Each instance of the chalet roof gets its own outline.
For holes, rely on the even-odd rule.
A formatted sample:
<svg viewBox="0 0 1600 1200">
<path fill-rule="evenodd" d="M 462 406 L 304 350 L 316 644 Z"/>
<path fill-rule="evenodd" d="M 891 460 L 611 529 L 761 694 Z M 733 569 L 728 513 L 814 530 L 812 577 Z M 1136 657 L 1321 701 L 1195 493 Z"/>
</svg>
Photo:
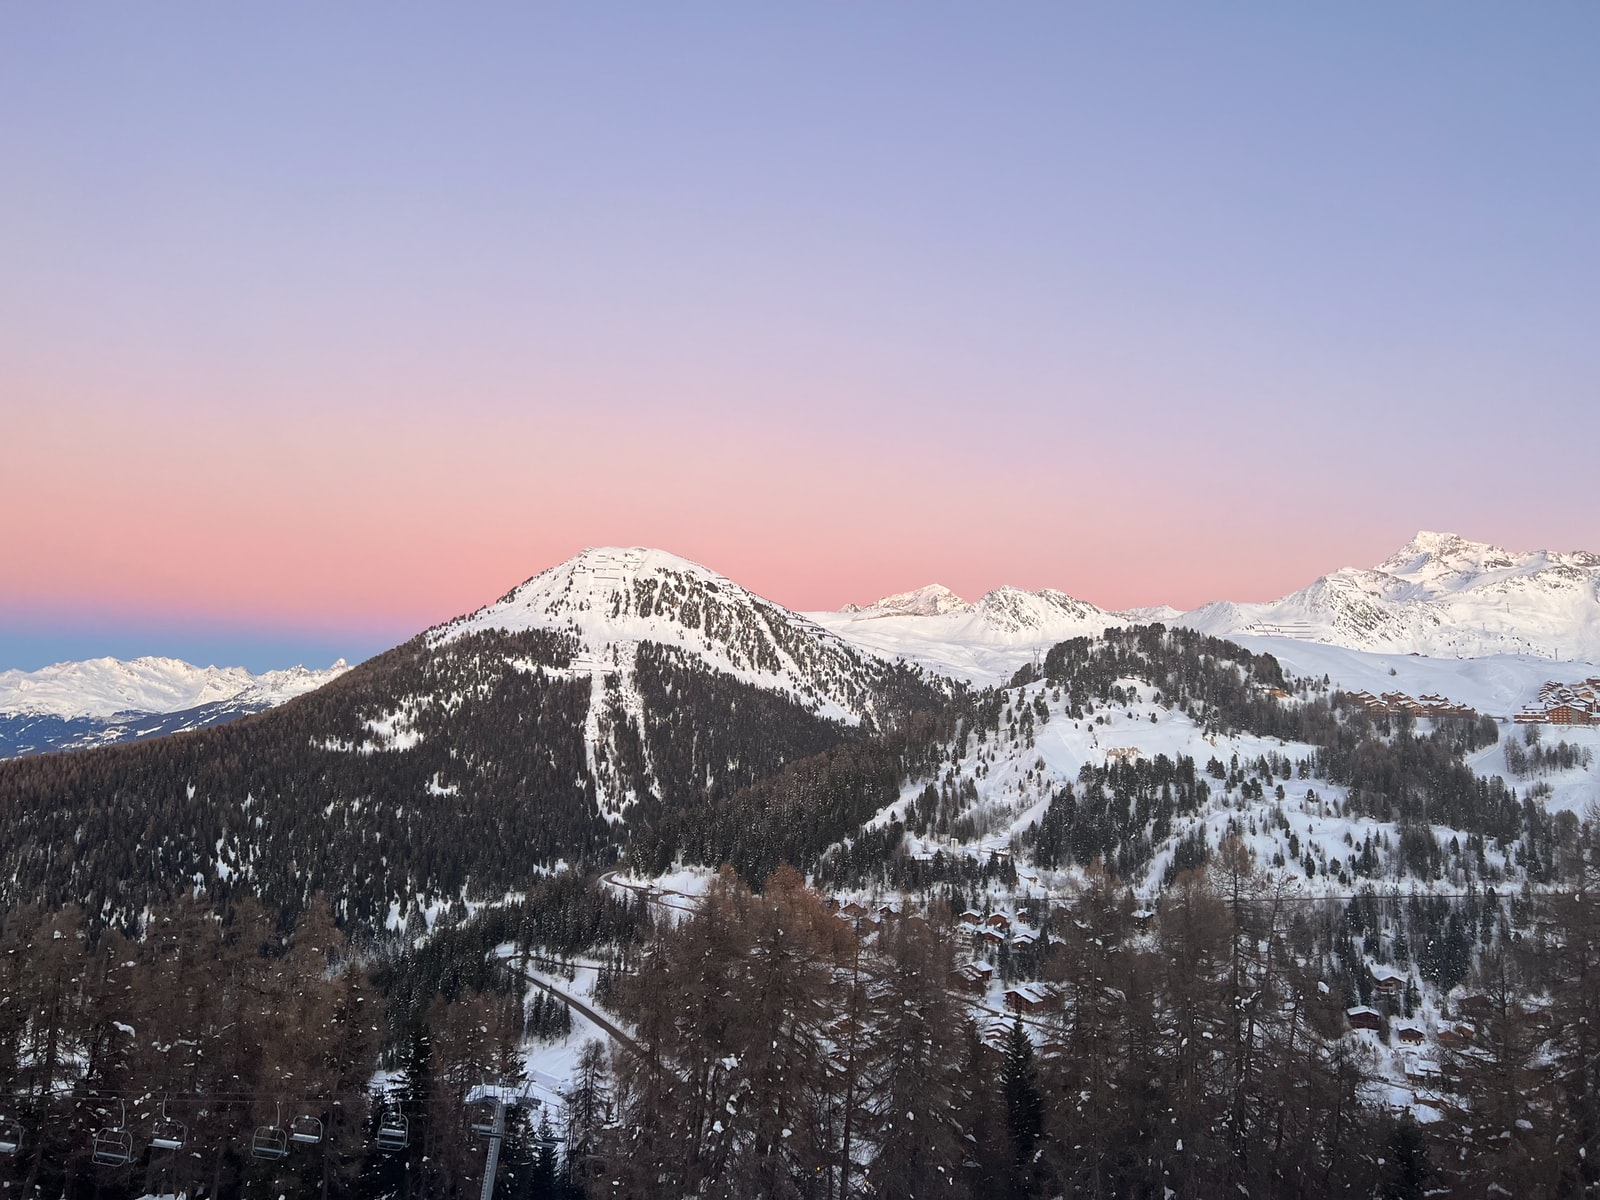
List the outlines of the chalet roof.
<svg viewBox="0 0 1600 1200">
<path fill-rule="evenodd" d="M 1006 990 L 1006 996 L 1015 995 L 1035 1004 L 1044 1004 L 1053 997 L 1053 990 L 1046 984 L 1035 982 L 1020 983 Z"/>
</svg>

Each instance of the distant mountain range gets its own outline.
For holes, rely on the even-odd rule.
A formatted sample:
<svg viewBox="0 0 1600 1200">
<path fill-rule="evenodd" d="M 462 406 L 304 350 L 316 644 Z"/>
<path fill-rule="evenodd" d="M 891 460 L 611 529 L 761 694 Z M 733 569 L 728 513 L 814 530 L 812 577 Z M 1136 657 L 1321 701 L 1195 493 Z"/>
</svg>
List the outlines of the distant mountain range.
<svg viewBox="0 0 1600 1200">
<path fill-rule="evenodd" d="M 135 901 L 105 888 L 135 871 L 146 896 L 182 888 L 255 889 L 290 903 L 324 890 L 370 927 L 393 921 L 419 898 L 506 894 L 558 862 L 611 862 L 624 852 L 663 871 L 680 853 L 702 862 L 742 852 L 802 858 L 896 803 L 901 781 L 959 759 L 977 772 L 965 797 L 948 798 L 951 818 L 977 821 L 963 838 L 1024 833 L 1059 787 L 1110 752 L 1206 758 L 1219 751 L 1203 697 L 1170 708 L 1189 672 L 1217 674 L 1208 687 L 1234 689 L 1234 725 L 1292 721 L 1248 689 L 1277 685 L 1279 664 L 1196 636 L 1251 631 L 1251 649 L 1305 653 L 1299 704 L 1352 668 L 1364 686 L 1437 690 L 1464 704 L 1517 705 L 1547 665 L 1529 657 L 1485 663 L 1494 678 L 1411 674 L 1472 665 L 1408 657 L 1403 648 L 1449 628 L 1447 614 L 1494 597 L 1508 617 L 1491 649 L 1538 647 L 1538 637 L 1594 635 L 1596 562 L 1592 555 L 1515 555 L 1440 535 L 1424 535 L 1373 571 L 1335 573 L 1275 605 L 1213 605 L 1165 622 L 1197 629 L 1182 638 L 1129 629 L 1143 614 L 1109 612 L 1060 592 L 999 588 L 970 603 L 935 585 L 834 613 L 796 614 L 697 564 L 656 549 L 592 549 L 539 573 L 496 601 L 352 668 L 251 675 L 159 660 L 103 661 L 0 676 L 0 706 L 16 752 L 144 738 L 137 744 L 0 764 L 0 902 L 80 900 L 96 910 Z M 990 800 L 984 733 L 1004 729 L 1015 759 Z M 61 859 L 49 848 L 73 843 L 85 821 L 119 832 L 114 842 Z M 968 690 L 1015 679 L 1033 685 L 1025 712 L 1003 693 Z M 1144 671 L 1142 686 L 1093 666 L 1095 661 Z M 1391 657 L 1336 649 L 1337 637 Z"/>
<path fill-rule="evenodd" d="M 110 744 L 214 725 L 277 705 L 322 686 L 349 669 L 343 659 L 320 671 L 301 666 L 255 674 L 241 667 L 200 667 L 172 658 L 144 657 L 129 661 L 106 658 L 58 664 L 34 671 L 0 670 L 0 757 Z"/>
<path fill-rule="evenodd" d="M 1540 551 L 1516 552 L 1446 533 L 1422 532 L 1395 554 L 1373 568 L 1342 568 L 1279 600 L 1254 604 L 1215 602 L 1169 620 L 1217 635 L 1249 634 L 1290 637 L 1358 650 L 1470 658 L 1504 653 L 1589 661 L 1600 656 L 1600 553 Z"/>
<path fill-rule="evenodd" d="M 997 588 L 970 602 L 937 583 L 833 612 L 793 613 L 702 566 L 660 550 L 601 548 L 584 552 L 535 576 L 495 603 L 426 634 L 433 647 L 475 632 L 559 631 L 576 639 L 570 672 L 589 681 L 597 699 L 609 694 L 630 721 L 640 717 L 633 665 L 639 644 L 656 643 L 743 683 L 787 697 L 821 719 L 854 724 L 874 717 L 887 664 L 898 659 L 928 672 L 981 684 L 1003 681 L 1058 642 L 1132 624 L 1163 623 L 1221 636 L 1287 639 L 1365 652 L 1471 659 L 1501 654 L 1600 661 L 1600 553 L 1510 550 L 1444 533 L 1424 532 L 1372 568 L 1341 568 L 1275 602 L 1216 601 L 1186 612 L 1167 606 L 1109 611 L 1054 589 Z M 141 658 L 128 663 L 106 658 L 0 674 L 0 757 L 115 743 L 213 725 L 276 705 L 321 686 L 348 669 L 342 661 L 322 671 L 298 667 L 256 675 L 241 668 L 200 668 L 173 659 Z M 592 748 L 609 737 L 596 723 L 586 734 Z M 589 708 L 595 723 L 604 705 Z"/>
<path fill-rule="evenodd" d="M 1060 640 L 1125 625 L 1159 622 L 1217 635 L 1288 638 L 1366 652 L 1473 658 L 1504 654 L 1592 661 L 1600 657 L 1600 553 L 1546 551 L 1514 552 L 1447 533 L 1421 532 L 1404 547 L 1373 568 L 1341 568 L 1278 600 L 1258 603 L 1216 601 L 1187 612 L 1166 606 L 1111 612 L 1053 590 L 1027 592 L 1003 586 L 970 603 L 937 583 L 831 613 L 809 613 L 814 620 L 855 644 L 981 682 L 1005 677 L 1035 653 Z"/>
</svg>

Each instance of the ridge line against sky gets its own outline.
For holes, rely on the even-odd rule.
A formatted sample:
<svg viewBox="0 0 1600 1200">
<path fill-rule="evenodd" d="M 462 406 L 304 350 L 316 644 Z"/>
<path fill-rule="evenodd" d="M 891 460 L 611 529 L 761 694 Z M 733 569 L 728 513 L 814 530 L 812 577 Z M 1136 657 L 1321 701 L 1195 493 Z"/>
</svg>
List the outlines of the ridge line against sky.
<svg viewBox="0 0 1600 1200">
<path fill-rule="evenodd" d="M 1533 502 L 1592 476 L 1600 425 L 1600 159 L 1600 7 L 1572 2 L 1515 13 L 1479 3 L 1265 13 L 1257 6 L 878 5 L 789 11 L 613 5 L 602 12 L 487 3 L 473 12 L 289 3 L 258 10 L 7 7 L 0 21 L 0 381 L 6 436 L 0 451 L 0 666 L 23 665 L 55 645 L 131 657 L 189 641 L 230 666 L 353 658 L 481 603 L 588 544 L 660 545 L 795 609 L 830 609 L 937 580 L 970 597 L 999 584 L 1058 588 L 1106 608 L 1276 598 L 1339 566 L 1376 563 L 1424 527 L 1523 549 L 1598 548 L 1593 509 Z"/>
</svg>

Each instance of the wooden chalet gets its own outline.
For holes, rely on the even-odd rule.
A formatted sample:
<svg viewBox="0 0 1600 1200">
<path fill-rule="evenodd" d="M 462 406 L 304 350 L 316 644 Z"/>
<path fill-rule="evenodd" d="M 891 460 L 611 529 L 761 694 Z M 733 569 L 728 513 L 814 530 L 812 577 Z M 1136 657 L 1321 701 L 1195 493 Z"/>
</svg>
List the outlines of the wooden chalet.
<svg viewBox="0 0 1600 1200">
<path fill-rule="evenodd" d="M 1374 990 L 1380 994 L 1387 997 L 1403 996 L 1406 990 L 1407 981 L 1405 976 L 1380 968 L 1370 968 L 1370 974 Z"/>
<path fill-rule="evenodd" d="M 1443 1078 L 1443 1072 L 1439 1063 L 1428 1059 L 1414 1058 L 1407 1061 L 1404 1066 L 1404 1071 L 1407 1079 L 1416 1082 L 1436 1082 Z"/>
<path fill-rule="evenodd" d="M 993 975 L 993 968 L 985 964 L 975 963 L 967 963 L 956 967 L 954 974 L 954 986 L 975 994 L 981 994 L 985 992 Z"/>
<path fill-rule="evenodd" d="M 1031 1014 L 1046 1011 L 1054 1006 L 1057 998 L 1054 990 L 1044 983 L 1022 983 L 1006 990 L 1004 994 L 1004 1005 L 1008 1010 L 1022 1014 Z"/>
<path fill-rule="evenodd" d="M 1351 1029 L 1362 1029 L 1376 1031 L 1381 1031 L 1382 1025 L 1382 1018 L 1380 1013 L 1375 1009 L 1365 1006 L 1356 1006 L 1346 1010 L 1347 1023 Z"/>
</svg>

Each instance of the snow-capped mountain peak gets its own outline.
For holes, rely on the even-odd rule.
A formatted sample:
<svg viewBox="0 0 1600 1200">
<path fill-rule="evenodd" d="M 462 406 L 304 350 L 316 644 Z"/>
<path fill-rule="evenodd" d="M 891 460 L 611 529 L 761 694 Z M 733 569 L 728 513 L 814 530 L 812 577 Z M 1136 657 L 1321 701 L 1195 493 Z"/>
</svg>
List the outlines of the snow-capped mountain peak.
<svg viewBox="0 0 1600 1200">
<path fill-rule="evenodd" d="M 572 634 L 579 647 L 574 669 L 626 677 L 639 643 L 650 642 L 677 647 L 716 669 L 758 686 L 788 693 L 822 715 L 854 722 L 865 715 L 866 678 L 882 669 L 878 663 L 815 623 L 751 592 L 709 568 L 661 549 L 637 548 L 591 548 L 527 580 L 492 605 L 436 629 L 428 636 L 438 645 L 474 632 L 544 629 Z"/>
<path fill-rule="evenodd" d="M 909 591 L 886 596 L 865 607 L 865 611 L 882 613 L 886 615 L 897 614 L 916 616 L 936 616 L 954 612 L 969 612 L 973 606 L 947 587 L 934 583 Z"/>
<path fill-rule="evenodd" d="M 1122 622 L 1107 612 L 1058 590 L 1046 589 L 1032 592 L 1010 586 L 1001 586 L 985 594 L 974 607 L 977 614 L 995 629 L 1008 634 L 1029 634 L 1035 632 L 1064 637 L 1091 630 L 1097 632 Z M 1064 630 L 1081 625 L 1070 633 Z"/>
<path fill-rule="evenodd" d="M 1277 601 L 1260 604 L 1213 603 L 1187 613 L 1177 621 L 1211 633 L 1298 637 L 1353 649 L 1472 657 L 1497 653 L 1529 653 L 1547 657 L 1600 656 L 1600 556 L 1589 552 L 1514 551 L 1447 533 L 1424 531 L 1374 568 L 1342 568 Z"/>
</svg>

